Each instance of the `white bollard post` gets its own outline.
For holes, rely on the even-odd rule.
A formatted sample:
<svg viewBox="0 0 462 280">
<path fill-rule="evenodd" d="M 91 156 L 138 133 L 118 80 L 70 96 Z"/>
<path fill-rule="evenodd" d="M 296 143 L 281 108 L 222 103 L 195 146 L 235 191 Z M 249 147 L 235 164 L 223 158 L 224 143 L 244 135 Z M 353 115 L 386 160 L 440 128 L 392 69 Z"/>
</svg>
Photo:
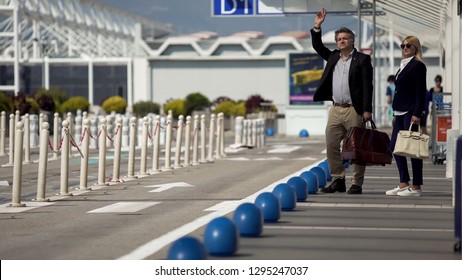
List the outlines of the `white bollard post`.
<svg viewBox="0 0 462 280">
<path fill-rule="evenodd" d="M 240 116 L 239 116 L 235 118 L 235 140 L 234 147 L 241 147 L 243 143 L 242 141 L 243 137 L 243 129 L 244 117 Z"/>
<path fill-rule="evenodd" d="M 71 136 L 72 134 L 73 136 L 74 127 L 73 116 L 71 112 L 68 112 L 66 116 L 67 116 L 67 120 L 69 123 L 69 130 L 68 130 Z"/>
<path fill-rule="evenodd" d="M 146 176 L 148 175 L 147 170 L 147 159 L 148 139 L 148 129 L 149 121 L 148 117 L 145 116 L 142 120 L 142 137 L 140 142 L 141 148 L 141 156 L 140 167 L 140 171 L 139 175 L 142 176 Z"/>
<path fill-rule="evenodd" d="M 17 110 L 15 112 L 15 123 L 16 125 L 19 121 L 20 123 L 21 118 L 20 116 L 20 112 L 21 111 Z"/>
<path fill-rule="evenodd" d="M 199 116 L 197 115 L 194 116 L 193 135 L 193 144 L 192 142 L 193 148 L 193 156 L 192 163 L 195 167 L 195 165 L 199 165 L 198 156 L 198 148 L 199 142 L 198 144 L 199 136 Z"/>
<path fill-rule="evenodd" d="M 138 120 L 137 134 L 136 141 L 137 139 L 136 146 L 137 148 L 141 148 L 142 144 L 142 140 L 143 126 L 144 122 L 143 118 L 141 118 L 139 119 Z"/>
<path fill-rule="evenodd" d="M 54 149 L 58 149 L 60 135 L 59 132 L 59 113 L 54 113 L 54 117 L 53 136 L 53 145 Z M 58 157 L 58 153 L 53 153 L 53 159 L 57 159 Z"/>
<path fill-rule="evenodd" d="M 113 121 L 114 117 L 111 115 L 107 115 L 109 116 L 106 116 L 107 123 L 106 128 L 106 132 L 108 136 L 113 135 L 114 138 L 114 128 Z M 111 141 L 106 141 L 106 148 L 108 149 L 113 148 L 113 142 Z"/>
<path fill-rule="evenodd" d="M 73 117 L 71 112 L 68 112 L 67 115 L 67 120 L 69 124 L 68 133 L 69 131 L 69 136 L 73 135 L 74 133 L 73 134 L 74 128 Z M 69 155 L 71 158 L 72 154 L 72 148 L 70 145 L 69 150 Z"/>
<path fill-rule="evenodd" d="M 209 135 L 208 152 L 208 156 L 207 161 L 210 162 L 214 162 L 213 153 L 213 145 L 215 138 L 215 130 L 216 116 L 215 114 L 211 114 L 209 128 Z"/>
<path fill-rule="evenodd" d="M 5 151 L 6 127 L 6 115 L 5 111 L 2 111 L 0 117 L 0 156 L 1 156 L 5 155 Z"/>
<path fill-rule="evenodd" d="M 49 201 L 49 199 L 45 199 L 46 185 L 47 161 L 48 163 L 48 148 L 49 130 L 50 126 L 48 122 L 43 122 L 41 125 L 40 140 L 39 157 L 37 189 L 37 195 L 35 201 L 42 202 Z"/>
<path fill-rule="evenodd" d="M 162 170 L 167 171 L 172 170 L 171 163 L 171 152 L 172 132 L 172 117 L 170 114 L 167 116 L 166 133 L 165 153 L 165 162 L 164 169 Z"/>
<path fill-rule="evenodd" d="M 257 135 L 258 131 L 258 121 L 257 119 L 253 119 L 252 122 L 252 146 L 259 148 L 258 147 Z"/>
<path fill-rule="evenodd" d="M 46 121 L 44 119 L 45 114 L 44 113 L 40 113 L 39 116 L 38 120 L 39 134 L 41 133 L 41 124 Z M 40 139 L 40 134 L 39 137 Z"/>
<path fill-rule="evenodd" d="M 98 116 L 96 116 L 89 122 L 91 123 L 90 130 L 92 138 L 91 137 L 90 144 L 90 149 L 97 149 L 98 147 L 98 125 Z"/>
<path fill-rule="evenodd" d="M 12 166 L 14 161 L 14 154 L 15 136 L 15 125 L 17 122 L 15 124 L 15 116 L 14 114 L 10 114 L 9 125 L 9 161 L 7 165 L 10 166 Z M 21 160 L 22 162 L 22 157 Z"/>
<path fill-rule="evenodd" d="M 200 129 L 201 131 L 200 137 L 201 147 L 201 156 L 200 163 L 205 163 L 207 162 L 206 157 L 206 142 L 205 144 L 206 138 L 206 126 L 205 115 L 201 115 Z"/>
<path fill-rule="evenodd" d="M 190 166 L 190 157 L 191 139 L 191 117 L 189 116 L 186 117 L 185 134 L 185 148 L 184 161 L 184 165 L 185 167 Z"/>
<path fill-rule="evenodd" d="M 12 202 L 9 206 L 14 207 L 23 207 L 27 205 L 21 203 L 21 191 L 22 183 L 21 179 L 22 175 L 22 171 L 23 143 L 23 132 L 24 124 L 21 122 L 17 122 L 16 125 L 15 137 L 14 158 L 13 179 L 13 183 Z"/>
<path fill-rule="evenodd" d="M 181 148 L 182 136 L 184 120 L 184 116 L 180 114 L 179 119 L 177 125 L 176 147 L 175 150 L 175 157 L 174 168 L 176 168 L 177 169 L 182 167 L 180 164 Z"/>
<path fill-rule="evenodd" d="M 260 143 L 260 147 L 263 147 L 265 144 L 265 119 L 261 119 L 260 122 L 260 137 L 259 139 Z"/>
<path fill-rule="evenodd" d="M 101 132 L 98 139 L 99 141 L 99 153 L 98 174 L 98 178 L 97 185 L 102 186 L 103 186 L 107 185 L 105 181 L 105 177 L 106 157 L 106 152 L 107 130 L 107 120 L 105 117 L 101 117 L 100 121 L 101 125 Z"/>
<path fill-rule="evenodd" d="M 40 139 L 39 136 L 41 132 L 41 125 L 38 121 L 38 116 L 34 114 L 33 114 L 29 116 L 30 122 L 30 147 L 39 147 L 39 143 Z"/>
<path fill-rule="evenodd" d="M 123 181 L 120 177 L 120 171 L 121 155 L 122 137 L 123 125 L 122 120 L 123 122 L 122 117 L 118 117 L 116 121 L 116 128 L 114 138 L 115 143 L 114 144 L 114 158 L 113 175 L 111 181 L 112 182 L 123 182 Z"/>
<path fill-rule="evenodd" d="M 24 160 L 23 164 L 29 164 L 31 163 L 30 158 L 30 116 L 29 114 L 25 114 L 24 119 Z"/>
<path fill-rule="evenodd" d="M 81 157 L 80 179 L 80 184 L 79 189 L 83 190 L 87 190 L 91 188 L 88 187 L 88 174 L 89 154 L 90 132 L 90 120 L 84 117 L 83 122 L 83 128 L 82 149 L 82 153 L 83 157 Z"/>
<path fill-rule="evenodd" d="M 61 148 L 61 168 L 60 187 L 60 191 L 59 195 L 64 196 L 72 196 L 72 194 L 68 192 L 68 184 L 69 162 L 70 140 L 70 136 L 69 123 L 66 119 L 62 123 L 62 138 L 63 140 Z"/>
<path fill-rule="evenodd" d="M 166 136 L 166 129 L 160 129 L 160 144 L 161 146 L 165 146 Z M 161 128 L 165 128 L 166 127 L 167 119 L 165 116 L 161 116 L 160 121 L 160 126 Z"/>
<path fill-rule="evenodd" d="M 159 166 L 160 146 L 160 128 L 161 130 L 160 123 L 160 116 L 158 115 L 156 116 L 155 117 L 155 122 L 153 132 L 153 152 L 152 173 L 156 173 L 160 171 Z"/>
<path fill-rule="evenodd" d="M 255 123 L 253 119 L 251 120 L 249 120 L 248 127 L 249 125 L 248 132 L 248 145 L 252 147 L 255 147 L 255 143 L 254 138 L 256 130 L 255 129 Z"/>
<path fill-rule="evenodd" d="M 243 124 L 244 124 L 243 135 L 243 145 L 247 147 L 249 147 L 251 144 L 250 139 L 249 141 L 250 135 L 250 127 L 249 129 L 250 120 L 248 120 L 244 119 Z"/>
<path fill-rule="evenodd" d="M 147 118 L 148 116 L 148 132 L 153 131 L 154 129 L 155 114 L 151 113 L 148 113 Z M 154 137 L 153 134 L 151 134 L 151 141 L 148 140 L 148 148 L 152 146 L 153 142 L 153 138 L 152 137 Z"/>
<path fill-rule="evenodd" d="M 123 121 L 123 127 L 127 128 L 128 129 L 124 129 L 122 135 L 122 146 L 124 150 L 128 149 L 129 145 L 129 137 L 130 117 L 126 115 L 125 115 L 122 117 Z"/>
<path fill-rule="evenodd" d="M 219 154 L 221 158 L 226 157 L 225 150 L 225 140 L 224 142 L 225 134 L 224 136 L 225 128 L 225 122 L 224 113 L 220 113 L 221 116 L 220 117 L 221 122 L 220 135 L 219 140 L 220 138 L 220 143 Z"/>
<path fill-rule="evenodd" d="M 135 160 L 136 142 L 136 138 L 137 118 L 133 116 L 130 120 L 130 129 L 129 146 L 129 150 L 128 169 L 128 173 L 127 178 L 131 179 L 135 177 L 134 173 L 135 167 Z"/>
<path fill-rule="evenodd" d="M 81 137 L 82 133 L 82 125 L 83 121 L 82 112 L 79 108 L 79 110 L 77 110 L 75 119 L 74 120 L 75 124 L 74 125 L 75 129 L 74 130 L 74 140 L 78 141 Z"/>
<path fill-rule="evenodd" d="M 217 114 L 216 125 L 216 131 L 215 136 L 216 134 L 215 153 L 215 157 L 216 159 L 220 159 L 221 157 L 221 152 L 220 154 L 221 146 L 221 139 L 222 117 L 223 113 L 219 113 Z"/>
</svg>

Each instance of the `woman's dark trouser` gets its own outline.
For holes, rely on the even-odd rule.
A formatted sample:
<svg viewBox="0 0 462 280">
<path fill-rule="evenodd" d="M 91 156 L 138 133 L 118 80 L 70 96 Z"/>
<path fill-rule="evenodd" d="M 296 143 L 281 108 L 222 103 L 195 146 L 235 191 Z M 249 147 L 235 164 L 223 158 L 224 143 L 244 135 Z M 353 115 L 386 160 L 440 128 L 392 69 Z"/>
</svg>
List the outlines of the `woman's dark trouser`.
<svg viewBox="0 0 462 280">
<path fill-rule="evenodd" d="M 393 151 L 397 140 L 397 135 L 400 130 L 408 130 L 410 125 L 412 116 L 412 112 L 409 112 L 404 115 L 399 116 L 395 116 L 391 138 L 390 145 L 391 150 Z M 410 180 L 409 170 L 408 169 L 407 158 L 399 155 L 394 155 L 395 160 L 397 165 L 400 177 L 400 183 L 408 183 Z M 419 186 L 423 185 L 423 162 L 421 159 L 417 159 L 411 158 L 412 171 L 413 175 L 413 181 L 412 185 L 416 185 Z M 412 125 L 412 131 L 418 131 L 418 125 Z"/>
</svg>

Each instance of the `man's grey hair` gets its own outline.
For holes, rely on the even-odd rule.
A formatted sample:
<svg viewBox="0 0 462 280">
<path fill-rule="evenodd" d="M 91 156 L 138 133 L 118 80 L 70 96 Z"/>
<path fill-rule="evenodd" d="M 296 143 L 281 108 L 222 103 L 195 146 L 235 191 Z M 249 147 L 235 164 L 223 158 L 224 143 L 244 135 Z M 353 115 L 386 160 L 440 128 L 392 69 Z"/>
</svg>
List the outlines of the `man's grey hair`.
<svg viewBox="0 0 462 280">
<path fill-rule="evenodd" d="M 350 35 L 350 37 L 353 41 L 354 43 L 355 39 L 355 36 L 353 32 L 353 31 L 346 27 L 343 27 L 339 28 L 339 29 L 335 31 L 335 40 L 337 43 L 337 38 L 339 33 L 346 33 Z"/>
</svg>

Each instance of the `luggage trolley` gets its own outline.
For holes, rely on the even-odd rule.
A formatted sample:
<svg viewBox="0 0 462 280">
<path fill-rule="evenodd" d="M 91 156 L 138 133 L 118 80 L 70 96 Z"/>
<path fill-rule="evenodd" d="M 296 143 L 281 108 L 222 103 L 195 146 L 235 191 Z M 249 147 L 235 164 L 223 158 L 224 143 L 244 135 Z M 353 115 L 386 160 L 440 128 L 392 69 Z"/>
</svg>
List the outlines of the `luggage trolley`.
<svg viewBox="0 0 462 280">
<path fill-rule="evenodd" d="M 432 119 L 432 141 L 431 145 L 432 155 L 432 160 L 433 164 L 443 164 L 446 159 L 446 150 L 447 130 L 451 128 L 452 121 L 451 116 L 452 106 L 451 97 L 451 93 L 433 93 L 432 102 L 432 113 L 431 111 Z"/>
</svg>

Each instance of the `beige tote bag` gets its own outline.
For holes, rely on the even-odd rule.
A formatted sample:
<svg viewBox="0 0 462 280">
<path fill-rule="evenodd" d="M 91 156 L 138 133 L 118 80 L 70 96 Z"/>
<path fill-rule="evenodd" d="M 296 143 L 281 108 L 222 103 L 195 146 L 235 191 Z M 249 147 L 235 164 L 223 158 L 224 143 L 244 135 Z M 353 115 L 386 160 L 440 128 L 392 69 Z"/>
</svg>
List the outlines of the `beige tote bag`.
<svg viewBox="0 0 462 280">
<path fill-rule="evenodd" d="M 399 131 L 393 153 L 397 155 L 413 158 L 420 159 L 429 158 L 429 136 L 422 133 L 419 126 L 419 131 L 411 131 L 412 123 L 408 130 L 403 130 Z"/>
</svg>

